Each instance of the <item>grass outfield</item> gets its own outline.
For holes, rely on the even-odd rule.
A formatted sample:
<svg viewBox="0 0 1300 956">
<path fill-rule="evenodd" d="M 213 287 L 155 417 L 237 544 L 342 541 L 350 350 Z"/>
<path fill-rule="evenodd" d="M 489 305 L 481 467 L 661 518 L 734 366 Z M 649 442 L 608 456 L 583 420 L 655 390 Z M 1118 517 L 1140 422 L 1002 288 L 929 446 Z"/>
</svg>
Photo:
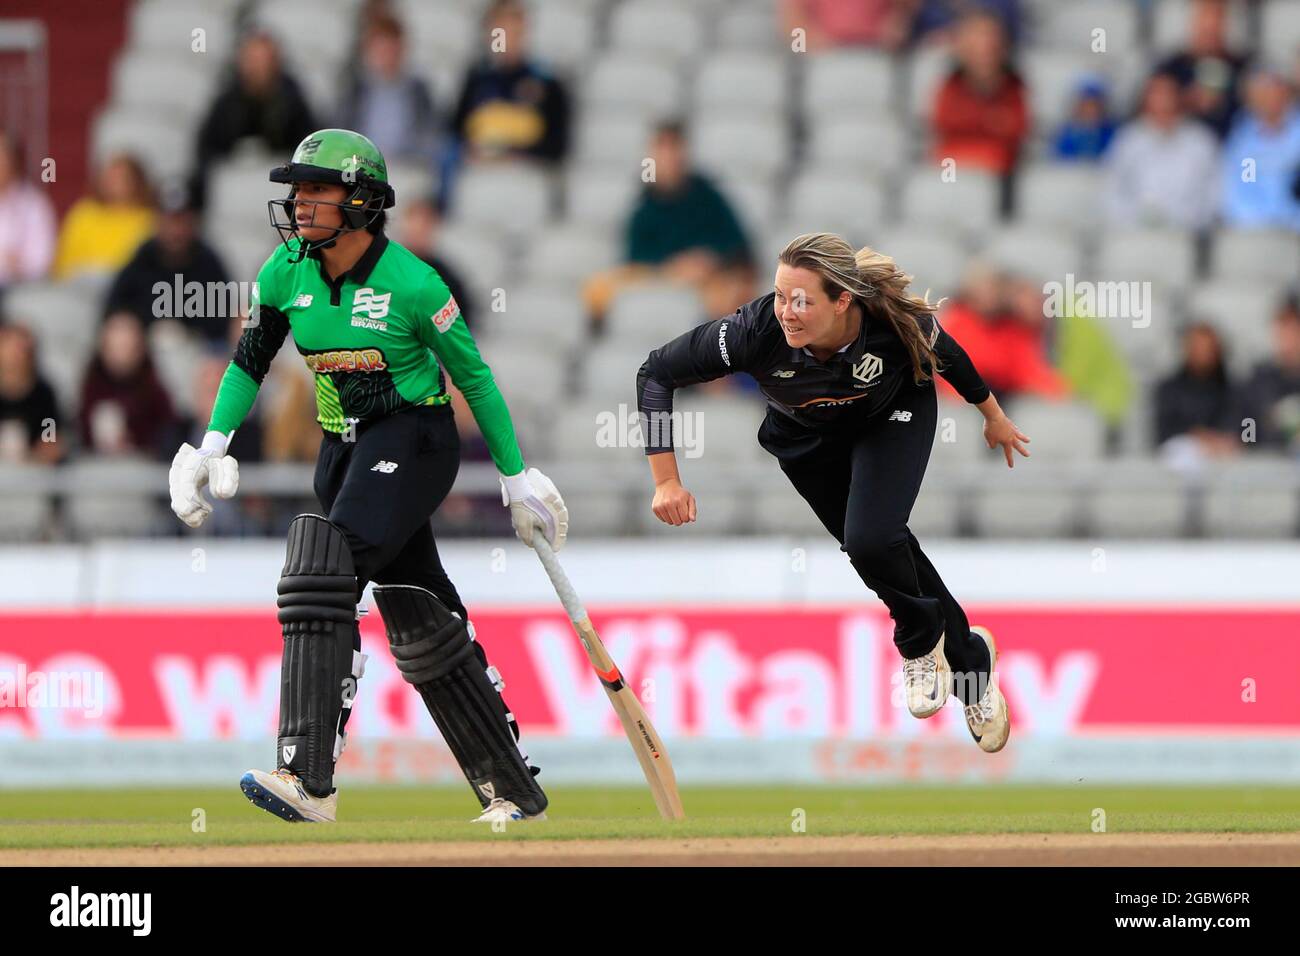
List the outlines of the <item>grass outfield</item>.
<svg viewBox="0 0 1300 956">
<path fill-rule="evenodd" d="M 645 789 L 558 787 L 551 790 L 547 823 L 509 827 L 505 834 L 465 822 L 475 808 L 467 788 L 355 787 L 345 789 L 339 804 L 344 821 L 334 826 L 289 825 L 252 806 L 234 786 L 225 789 L 0 791 L 0 848 L 189 846 L 378 841 L 555 840 L 694 837 L 775 837 L 792 835 L 797 810 L 804 810 L 807 834 L 830 836 L 858 834 L 904 835 L 1091 832 L 1094 808 L 1105 809 L 1107 833 L 1143 832 L 1228 833 L 1300 831 L 1300 789 L 1269 787 L 946 787 L 854 788 L 810 787 L 685 788 L 682 795 L 689 819 L 672 825 L 658 819 Z M 204 832 L 194 831 L 195 810 L 203 810 Z"/>
</svg>

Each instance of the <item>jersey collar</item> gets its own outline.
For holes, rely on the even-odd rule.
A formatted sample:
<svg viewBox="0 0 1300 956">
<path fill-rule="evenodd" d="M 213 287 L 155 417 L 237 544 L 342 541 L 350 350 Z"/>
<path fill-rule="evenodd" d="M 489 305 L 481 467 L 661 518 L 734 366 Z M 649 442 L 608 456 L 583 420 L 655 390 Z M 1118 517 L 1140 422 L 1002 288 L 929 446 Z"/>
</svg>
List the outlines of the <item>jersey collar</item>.
<svg viewBox="0 0 1300 956">
<path fill-rule="evenodd" d="M 367 249 L 350 270 L 339 277 L 338 282 L 341 286 L 343 281 L 350 280 L 359 284 L 366 281 L 389 243 L 389 239 L 385 233 L 381 232 L 376 234 Z M 323 258 L 321 250 L 313 249 L 306 253 L 308 257 L 317 260 L 319 266 L 322 270 L 322 279 L 328 280 L 323 271 Z"/>
</svg>

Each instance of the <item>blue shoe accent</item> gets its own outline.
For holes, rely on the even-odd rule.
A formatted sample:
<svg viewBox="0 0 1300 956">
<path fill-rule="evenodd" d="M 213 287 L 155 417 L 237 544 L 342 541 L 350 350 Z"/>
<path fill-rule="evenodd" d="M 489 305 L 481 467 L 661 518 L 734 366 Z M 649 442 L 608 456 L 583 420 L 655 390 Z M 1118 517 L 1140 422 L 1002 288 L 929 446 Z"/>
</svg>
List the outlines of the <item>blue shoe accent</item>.
<svg viewBox="0 0 1300 956">
<path fill-rule="evenodd" d="M 244 794 L 254 805 L 283 819 L 290 822 L 311 822 L 296 810 L 260 784 L 251 772 L 245 774 L 240 781 L 240 789 Z"/>
</svg>

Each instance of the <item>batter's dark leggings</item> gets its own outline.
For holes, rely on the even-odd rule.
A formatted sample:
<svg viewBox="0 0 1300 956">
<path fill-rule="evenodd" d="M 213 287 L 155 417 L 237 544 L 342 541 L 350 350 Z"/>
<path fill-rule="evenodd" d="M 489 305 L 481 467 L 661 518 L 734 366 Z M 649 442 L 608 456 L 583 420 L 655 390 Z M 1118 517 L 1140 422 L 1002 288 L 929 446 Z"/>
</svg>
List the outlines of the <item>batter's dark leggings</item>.
<svg viewBox="0 0 1300 956">
<path fill-rule="evenodd" d="M 854 439 L 829 443 L 802 458 L 781 459 L 782 469 L 825 526 L 841 544 L 858 574 L 887 606 L 895 623 L 894 640 L 903 658 L 915 658 L 930 652 L 943 634 L 945 655 L 955 674 L 954 689 L 970 704 L 975 698 L 967 691 L 986 686 L 989 657 L 983 641 L 971 634 L 966 615 L 906 526 L 926 469 L 935 434 L 937 405 L 933 383 L 917 386 L 906 383 L 894 403 Z"/>
<path fill-rule="evenodd" d="M 460 461 L 459 439 L 450 405 L 412 407 L 356 429 L 353 441 L 329 432 L 322 438 L 314 478 L 314 491 L 327 518 L 341 529 L 350 546 L 358 579 L 358 602 L 367 583 L 417 585 L 430 591 L 450 610 L 469 620 L 466 609 L 442 565 L 431 528 L 431 517 L 453 487 Z M 474 648 L 485 668 L 488 662 L 482 646 L 475 640 Z M 354 646 L 360 650 L 360 634 L 355 631 Z M 351 712 L 343 711 L 343 724 Z"/>
</svg>

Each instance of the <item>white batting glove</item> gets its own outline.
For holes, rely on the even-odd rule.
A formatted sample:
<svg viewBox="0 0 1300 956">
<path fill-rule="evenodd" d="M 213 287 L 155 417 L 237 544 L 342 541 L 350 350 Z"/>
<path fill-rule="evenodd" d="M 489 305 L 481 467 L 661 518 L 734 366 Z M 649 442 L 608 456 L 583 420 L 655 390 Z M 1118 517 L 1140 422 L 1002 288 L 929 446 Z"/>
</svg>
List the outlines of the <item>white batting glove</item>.
<svg viewBox="0 0 1300 956">
<path fill-rule="evenodd" d="M 529 547 L 533 547 L 533 533 L 540 531 L 555 552 L 561 550 L 567 535 L 568 511 L 554 483 L 535 467 L 511 476 L 501 476 L 503 504 L 510 508 L 512 523 L 520 540 Z"/>
<path fill-rule="evenodd" d="M 210 431 L 205 436 L 201 447 L 197 449 L 187 442 L 182 445 L 174 457 L 169 473 L 171 507 L 175 514 L 191 528 L 199 528 L 213 509 L 213 505 L 200 492 L 206 485 L 217 498 L 227 499 L 234 496 L 238 488 L 238 461 L 225 453 L 229 438 L 220 432 Z"/>
</svg>

